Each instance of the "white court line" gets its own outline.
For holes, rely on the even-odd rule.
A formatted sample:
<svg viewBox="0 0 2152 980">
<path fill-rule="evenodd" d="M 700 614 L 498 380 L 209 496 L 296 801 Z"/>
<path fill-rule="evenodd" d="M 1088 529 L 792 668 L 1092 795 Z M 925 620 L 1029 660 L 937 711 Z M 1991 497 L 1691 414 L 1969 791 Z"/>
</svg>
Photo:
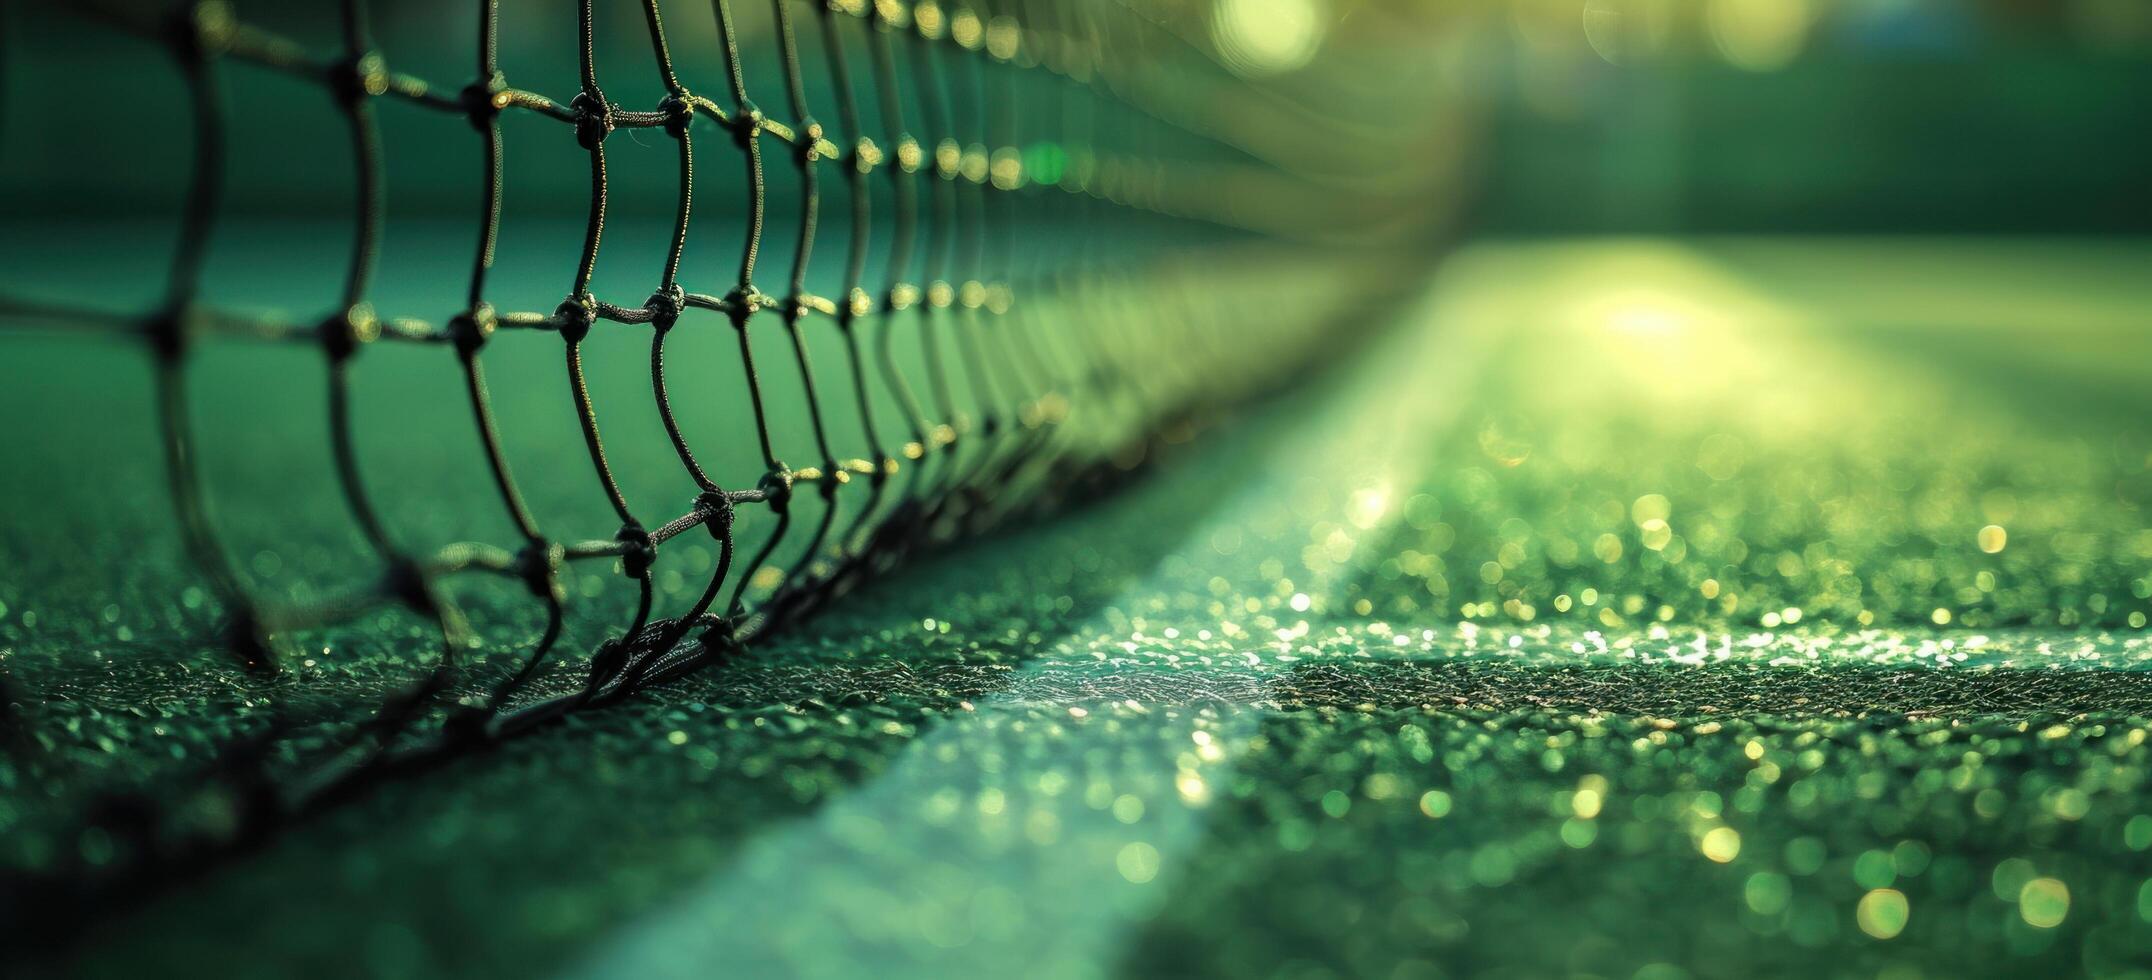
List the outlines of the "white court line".
<svg viewBox="0 0 2152 980">
<path fill-rule="evenodd" d="M 993 696 L 919 737 L 874 780 L 827 802 L 812 815 L 749 841 L 737 863 L 683 892 L 660 911 L 624 928 L 563 974 L 572 977 L 860 975 L 878 977 L 1102 977 L 1116 973 L 1133 935 L 1165 899 L 1204 841 L 1208 808 L 1181 803 L 1175 754 L 1190 749 L 1199 724 L 1194 710 L 1068 722 L 1058 733 L 980 729 L 1039 708 Z M 1362 520 L 1364 540 L 1380 542 L 1401 508 L 1393 497 L 1421 475 L 1437 440 L 1452 425 L 1494 343 L 1498 318 L 1468 305 L 1475 292 L 1457 271 L 1470 256 L 1448 266 L 1392 329 L 1361 355 L 1341 387 L 1262 453 L 1272 461 L 1247 483 L 1230 491 L 1178 551 L 1201 567 L 1216 530 L 1242 527 L 1315 477 L 1334 490 L 1338 507 L 1355 489 L 1380 488 L 1394 499 L 1376 522 Z M 1041 847 L 1014 816 L 1006 840 L 982 830 L 974 800 L 981 785 L 1027 786 L 1039 774 L 1109 752 L 1116 786 L 1150 787 L 1145 814 L 1134 823 L 1085 801 L 1085 786 L 1070 787 L 1046 803 L 1055 843 Z M 1255 733 L 1263 711 L 1228 708 L 1200 722 L 1212 745 L 1200 774 L 1210 787 L 1233 774 L 1233 751 Z M 1183 584 L 1162 566 L 1124 593 L 1121 610 Z M 1131 883 L 1119 860 L 1139 840 L 1155 852 L 1156 881 Z M 955 787 L 967 790 L 953 819 L 935 821 L 926 801 Z M 1266 544 L 1287 568 L 1299 570 L 1304 533 Z M 961 757 L 999 738 L 1013 749 L 991 760 Z M 1333 571 L 1297 587 L 1319 599 L 1332 584 Z M 1101 619 L 1075 634 L 1091 636 L 1108 628 Z M 1249 638 L 1257 657 L 1277 646 Z M 1042 668 L 1035 663 L 1012 672 L 1012 681 Z M 1026 757 L 1043 742 L 1050 758 Z"/>
</svg>

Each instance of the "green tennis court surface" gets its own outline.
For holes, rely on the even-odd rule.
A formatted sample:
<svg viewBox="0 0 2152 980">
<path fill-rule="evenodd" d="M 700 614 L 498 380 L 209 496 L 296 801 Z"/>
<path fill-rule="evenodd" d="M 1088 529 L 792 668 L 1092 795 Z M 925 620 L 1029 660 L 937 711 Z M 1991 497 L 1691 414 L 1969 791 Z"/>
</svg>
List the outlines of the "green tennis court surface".
<svg viewBox="0 0 2152 980">
<path fill-rule="evenodd" d="M 941 552 L 727 666 L 372 791 L 90 930 L 47 968 L 113 975 L 746 975 L 1805 976 L 2128 975 L 2152 954 L 2152 799 L 2146 795 L 2152 474 L 2143 245 L 2062 241 L 1606 241 L 1481 244 L 1447 258 L 1369 347 L 1305 387 L 1165 453 L 1123 493 Z M 174 536 L 154 502 L 158 463 L 134 350 L 88 340 L 10 347 L 0 384 L 10 414 L 8 555 L 0 636 L 20 749 L 0 762 L 0 838 L 10 870 L 45 868 L 112 844 L 79 828 L 104 787 L 189 778 L 203 753 L 273 700 L 359 701 L 412 674 L 422 625 L 388 614 L 312 648 L 281 682 L 244 681 L 209 648 L 189 651 Z M 299 590 L 353 561 L 311 440 L 318 366 L 305 352 L 232 352 L 201 413 L 221 512 L 282 515 L 234 551 L 269 588 Z M 382 351 L 364 447 L 393 515 L 416 534 L 499 521 L 462 446 L 398 423 L 454 406 L 453 364 Z M 568 429 L 551 386 L 520 403 L 512 345 L 500 344 L 495 386 L 534 446 Z M 171 784 L 169 818 L 215 825 L 234 804 L 202 782 Z M 533 634 L 537 614 L 474 592 L 495 637 Z M 588 508 L 587 471 L 561 469 L 533 505 Z M 591 643 L 617 597 L 592 588 Z"/>
</svg>

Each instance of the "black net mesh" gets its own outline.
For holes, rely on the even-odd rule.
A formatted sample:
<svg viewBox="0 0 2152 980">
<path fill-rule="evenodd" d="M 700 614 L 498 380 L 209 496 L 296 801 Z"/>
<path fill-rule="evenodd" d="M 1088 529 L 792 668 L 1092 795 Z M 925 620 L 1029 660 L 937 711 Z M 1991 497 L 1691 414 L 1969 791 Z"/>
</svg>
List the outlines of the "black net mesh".
<svg viewBox="0 0 2152 980">
<path fill-rule="evenodd" d="M 1163 78 L 1194 50 L 1153 19 L 1120 5 L 773 2 L 770 34 L 782 91 L 752 91 L 728 0 L 691 13 L 714 18 L 722 77 L 696 80 L 677 67 L 661 4 L 640 5 L 651 56 L 642 64 L 601 64 L 603 18 L 582 0 L 575 25 L 578 91 L 546 94 L 517 87 L 502 73 L 496 3 L 475 2 L 470 83 L 445 85 L 398 70 L 395 53 L 377 47 L 366 0 L 347 0 L 331 47 L 298 41 L 208 2 L 164 12 L 94 7 L 78 12 L 104 29 L 148 39 L 180 67 L 190 148 L 177 164 L 184 202 L 160 302 L 120 311 L 100 299 L 0 299 L 0 322 L 33 329 L 98 330 L 135 338 L 150 350 L 169 497 L 186 549 L 221 623 L 218 644 L 251 673 L 275 674 L 295 635 L 398 608 L 430 625 L 433 649 L 411 678 L 325 737 L 315 719 L 288 718 L 244 735 L 216 765 L 229 769 L 306 730 L 303 775 L 245 793 L 263 826 L 346 796 L 375 778 L 618 700 L 728 658 L 927 546 L 1082 491 L 1093 474 L 1124 469 L 1161 433 L 1177 439 L 1215 407 L 1302 372 L 1343 340 L 1334 323 L 1281 302 L 1308 283 L 1274 282 L 1272 294 L 1218 286 L 1195 269 L 1164 276 L 1120 247 L 1125 238 L 1220 241 L 1323 234 L 1328 220 L 1307 220 L 1312 183 L 1219 137 L 1167 121 L 1108 77 L 1116 57 Z M 328 445 L 345 508 L 377 560 L 378 573 L 311 602 L 261 595 L 226 541 L 200 466 L 190 367 L 209 339 L 311 346 L 326 360 Z M 347 132 L 353 206 L 341 289 L 318 319 L 256 314 L 204 299 L 204 268 L 232 192 L 234 130 L 282 125 L 231 107 L 237 65 L 289 76 L 313 87 Z M 353 431 L 368 423 L 350 372 L 371 347 L 431 345 L 458 364 L 488 473 L 516 538 L 417 549 L 377 504 Z M 460 116 L 483 157 L 464 304 L 418 315 L 375 308 L 387 233 L 385 113 Z M 590 469 L 618 524 L 604 529 L 542 526 L 504 447 L 484 367 L 493 343 L 556 343 Z M 505 309 L 489 276 L 502 235 L 507 161 L 541 153 L 588 157 L 588 207 L 574 270 L 553 308 Z M 648 393 L 694 496 L 666 514 L 632 506 L 607 451 L 600 401 L 585 380 L 584 342 L 601 330 L 648 336 Z M 602 296 L 592 289 L 620 189 L 607 168 L 626 153 L 676 159 L 669 245 L 644 297 Z M 681 423 L 669 390 L 721 370 L 743 376 L 752 412 L 728 422 L 728 437 L 754 443 L 763 473 L 743 486 L 722 483 Z M 509 657 L 472 658 L 474 630 L 448 581 L 468 575 L 518 582 L 546 615 L 542 636 Z M 569 565 L 611 563 L 635 611 L 592 651 L 562 642 Z M 717 554 L 691 604 L 671 608 L 653 581 L 675 540 L 706 534 Z M 668 339 L 687 331 L 730 331 L 738 358 L 728 365 L 669 363 Z M 763 391 L 772 371 L 796 374 L 806 424 L 780 427 Z M 604 87 L 629 73 L 654 74 L 664 94 L 653 106 L 623 106 Z M 727 237 L 739 258 L 728 270 L 683 262 L 692 235 Z M 549 145 L 508 146 L 502 121 L 523 115 L 554 123 Z M 696 193 L 744 193 L 739 209 L 717 218 L 696 216 Z M 820 330 L 842 337 L 839 362 L 810 363 L 807 335 Z M 810 257 L 833 237 L 844 254 L 838 277 L 817 278 Z M 581 681 L 566 692 L 532 680 L 573 661 Z M 1214 65 L 1193 79 L 1214 91 L 1234 81 Z M 892 351 L 901 336 L 923 352 L 916 369 Z M 833 434 L 840 412 L 863 434 L 855 444 Z M 815 72 L 827 75 L 827 104 L 809 104 Z M 790 171 L 797 193 L 771 191 L 777 171 Z M 766 514 L 753 536 L 738 530 L 748 510 Z M 788 254 L 763 254 L 779 222 Z M 811 30 L 821 58 L 800 54 Z"/>
</svg>

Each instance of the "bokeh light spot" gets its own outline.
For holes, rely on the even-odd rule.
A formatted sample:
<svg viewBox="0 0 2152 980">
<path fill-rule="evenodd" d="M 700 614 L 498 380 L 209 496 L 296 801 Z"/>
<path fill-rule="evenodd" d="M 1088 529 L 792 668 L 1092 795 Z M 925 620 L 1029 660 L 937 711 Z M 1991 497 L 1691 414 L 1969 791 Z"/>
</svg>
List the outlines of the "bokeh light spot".
<svg viewBox="0 0 2152 980">
<path fill-rule="evenodd" d="M 1222 62 L 1235 73 L 1251 77 L 1289 72 L 1305 65 L 1316 55 L 1326 32 L 1325 16 L 1317 0 L 1220 0 L 1212 9 L 1211 30 L 1213 42 Z"/>
<path fill-rule="evenodd" d="M 1906 896 L 1896 889 L 1880 888 L 1868 891 L 1860 900 L 1856 909 L 1856 922 L 1864 933 L 1877 939 L 1892 939 L 1901 933 L 1908 923 L 1910 910 Z"/>
</svg>

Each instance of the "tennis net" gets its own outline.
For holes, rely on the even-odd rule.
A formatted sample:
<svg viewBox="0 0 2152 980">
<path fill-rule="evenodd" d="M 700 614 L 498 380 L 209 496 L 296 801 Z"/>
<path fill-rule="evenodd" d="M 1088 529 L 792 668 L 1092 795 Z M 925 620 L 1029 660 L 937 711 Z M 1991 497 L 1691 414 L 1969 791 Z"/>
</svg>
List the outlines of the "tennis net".
<svg viewBox="0 0 2152 980">
<path fill-rule="evenodd" d="M 1384 208 L 1412 212 L 1396 189 L 1353 191 L 1304 157 L 1281 160 L 1276 132 L 1302 124 L 1351 154 L 1389 153 L 1370 129 L 1347 140 L 1267 86 L 1245 82 L 1189 41 L 1168 10 L 1100 4 L 771 3 L 759 31 L 742 30 L 729 0 L 710 5 L 715 51 L 676 49 L 678 11 L 647 0 L 631 33 L 586 1 L 531 30 L 576 41 L 573 91 L 516 87 L 503 70 L 497 3 L 477 0 L 465 23 L 471 81 L 458 87 L 405 71 L 376 34 L 374 4 L 349 0 L 318 40 L 264 26 L 217 2 L 157 11 L 95 7 L 49 17 L 151 42 L 178 70 L 180 93 L 145 93 L 136 109 L 182 120 L 186 136 L 175 244 L 153 302 L 122 310 L 99 288 L 0 298 L 0 322 L 30 331 L 91 331 L 131 338 L 149 353 L 164 491 L 204 597 L 202 629 L 245 676 L 273 677 L 302 638 L 393 609 L 428 626 L 430 652 L 387 694 L 352 695 L 327 714 L 277 710 L 239 730 L 211 764 L 244 784 L 250 814 L 204 841 L 136 847 L 139 857 L 214 849 L 350 795 L 379 778 L 624 698 L 734 656 L 930 546 L 1084 494 L 1231 404 L 1298 376 L 1347 343 L 1395 269 L 1370 252 L 1326 260 L 1308 243 L 1361 237 Z M 227 342 L 313 347 L 327 366 L 326 446 L 345 517 L 362 535 L 376 571 L 324 594 L 295 599 L 260 588 L 226 539 L 255 513 L 220 518 L 202 469 L 195 367 L 206 348 Z M 345 135 L 350 201 L 340 287 L 316 315 L 289 316 L 210 296 L 204 274 L 229 213 L 262 188 L 235 185 L 241 135 L 278 151 L 299 149 L 288 120 L 233 96 L 270 75 L 298 82 Z M 355 435 L 372 417 L 354 394 L 353 366 L 386 344 L 436 348 L 454 360 L 493 496 L 515 537 L 418 547 L 381 506 Z M 387 114 L 464 119 L 481 159 L 462 304 L 429 314 L 377 308 L 389 236 Z M 542 524 L 505 442 L 485 364 L 496 344 L 556 343 L 589 482 L 618 523 L 603 530 Z M 497 282 L 510 161 L 582 159 L 588 188 L 572 274 L 547 304 Z M 647 392 L 690 496 L 659 507 L 628 491 L 585 371 L 592 336 L 629 330 L 647 337 Z M 476 576 L 508 583 L 543 611 L 543 626 L 516 649 L 472 656 L 479 632 L 452 582 Z M 626 212 L 655 209 L 668 240 L 645 296 L 600 294 L 601 243 Z M 612 566 L 634 612 L 591 650 L 568 650 L 563 627 L 580 565 Z M 712 449 L 676 401 L 722 370 L 744 385 L 748 411 L 721 424 L 730 449 Z M 674 551 L 702 536 L 715 554 L 682 604 L 655 583 Z M 736 359 L 685 366 L 667 354 L 683 335 L 729 332 Z M 671 193 L 617 175 L 629 155 L 671 160 Z M 246 171 L 305 196 L 322 175 L 273 165 Z M 731 265 L 688 262 L 689 243 L 714 235 L 738 250 Z M 607 95 L 632 76 L 663 94 L 640 108 Z M 776 374 L 799 391 L 794 420 L 766 394 Z M 166 152 L 114 126 L 112 152 Z M 1263 253 L 1265 274 L 1227 276 L 1253 250 Z M 548 137 L 503 136 L 524 119 L 544 122 Z M 752 473 L 729 473 L 728 451 L 752 459 Z M 841 263 L 814 263 L 832 237 Z"/>
</svg>

